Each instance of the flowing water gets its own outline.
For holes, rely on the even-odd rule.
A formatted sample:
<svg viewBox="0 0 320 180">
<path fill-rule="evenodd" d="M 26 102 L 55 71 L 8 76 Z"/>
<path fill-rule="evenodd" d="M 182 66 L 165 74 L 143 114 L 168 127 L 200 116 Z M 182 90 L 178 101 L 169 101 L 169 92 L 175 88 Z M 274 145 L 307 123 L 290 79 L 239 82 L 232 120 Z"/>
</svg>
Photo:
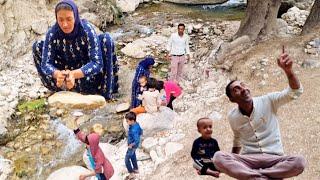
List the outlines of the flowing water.
<svg viewBox="0 0 320 180">
<path fill-rule="evenodd" d="M 54 132 L 56 133 L 56 140 L 62 142 L 63 142 L 62 150 L 56 151 L 60 153 L 55 153 L 53 157 L 50 161 L 45 163 L 40 161 L 37 165 L 38 169 L 37 176 L 38 179 L 42 179 L 43 176 L 51 171 L 50 169 L 54 168 L 55 167 L 60 164 L 66 163 L 68 160 L 70 164 L 70 157 L 73 157 L 76 153 L 80 153 L 79 152 L 81 145 L 80 141 L 77 139 L 72 130 L 68 128 L 63 124 L 61 123 L 60 119 L 57 119 L 50 121 L 50 129 Z"/>
<path fill-rule="evenodd" d="M 223 4 L 217 5 L 195 5 L 195 6 L 175 4 L 169 3 L 164 3 L 156 4 L 149 6 L 146 9 L 143 5 L 137 10 L 139 10 L 144 13 L 156 12 L 173 13 L 180 14 L 180 15 L 194 19 L 201 19 L 206 21 L 221 20 L 240 20 L 244 17 L 245 13 L 245 7 L 246 3 L 240 0 L 232 0 Z"/>
</svg>

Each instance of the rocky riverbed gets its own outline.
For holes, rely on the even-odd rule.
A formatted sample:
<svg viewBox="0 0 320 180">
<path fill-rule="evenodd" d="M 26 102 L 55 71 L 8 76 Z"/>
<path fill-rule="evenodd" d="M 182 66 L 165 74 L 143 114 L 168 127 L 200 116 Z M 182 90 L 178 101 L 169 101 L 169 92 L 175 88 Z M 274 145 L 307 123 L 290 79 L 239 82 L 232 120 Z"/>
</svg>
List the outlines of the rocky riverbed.
<svg viewBox="0 0 320 180">
<path fill-rule="evenodd" d="M 183 142 L 187 133 L 183 125 L 186 117 L 196 118 L 209 115 L 214 119 L 222 119 L 222 110 L 218 107 L 214 109 L 205 107 L 210 107 L 214 104 L 223 104 L 223 87 L 230 77 L 227 71 L 223 68 L 217 68 L 212 61 L 208 61 L 208 57 L 224 42 L 230 40 L 240 25 L 239 14 L 232 15 L 229 21 L 220 17 L 216 19 L 211 15 L 206 13 L 195 16 L 188 16 L 189 12 L 196 11 L 193 7 L 179 6 L 177 12 L 172 12 L 169 7 L 177 7 L 172 4 L 164 4 L 157 1 L 140 5 L 137 11 L 126 15 L 121 25 L 109 27 L 104 25 L 113 20 L 114 16 L 111 11 L 103 11 L 110 14 L 101 17 L 101 9 L 88 1 L 78 1 L 81 14 L 101 29 L 107 28 L 116 40 L 120 65 L 120 79 L 121 87 L 118 101 L 114 102 L 95 110 L 87 110 L 51 107 L 48 103 L 47 97 L 51 94 L 42 85 L 34 66 L 31 51 L 32 40 L 43 38 L 45 31 L 54 20 L 52 12 L 54 2 L 44 1 L 37 3 L 22 3 L 22 1 L 0 1 L 0 10 L 7 12 L 0 15 L 0 37 L 5 46 L 0 49 L 0 59 L 4 59 L 0 64 L 0 141 L 2 145 L 0 149 L 1 160 L 0 165 L 2 172 L 0 179 L 46 179 L 53 171 L 65 166 L 80 165 L 85 166 L 82 160 L 83 147 L 75 138 L 72 131 L 68 126 L 68 122 L 73 121 L 75 117 L 73 112 L 81 112 L 82 128 L 88 132 L 93 123 L 101 123 L 106 131 L 101 141 L 108 144 L 110 151 L 107 156 L 114 163 L 117 170 L 114 179 L 122 179 L 127 175 L 124 165 L 124 154 L 126 149 L 125 136 L 123 125 L 123 114 L 116 113 L 117 104 L 129 102 L 130 98 L 130 86 L 134 68 L 138 60 L 146 55 L 152 55 L 156 58 L 155 77 L 165 79 L 168 73 L 168 63 L 164 59 L 165 44 L 170 34 L 175 31 L 178 23 L 182 22 L 186 24 L 188 33 L 191 38 L 192 59 L 186 64 L 184 80 L 180 83 L 185 93 L 174 103 L 176 112 L 171 117 L 170 127 L 165 127 L 157 133 L 144 137 L 142 148 L 138 153 L 139 164 L 141 168 L 139 178 L 144 179 L 146 175 L 151 174 L 162 164 L 171 159 L 174 154 L 184 148 Z M 308 12 L 294 7 L 279 20 L 280 31 L 279 35 L 287 37 L 294 36 L 299 32 Z M 264 86 L 269 75 L 264 71 L 264 67 L 270 62 L 267 58 L 249 66 L 263 78 L 260 85 Z M 317 38 L 305 45 L 305 52 L 310 54 L 315 58 L 319 56 L 319 43 Z M 22 19 L 12 20 L 25 14 L 29 14 L 28 21 Z M 174 113 L 164 109 L 162 119 L 168 119 L 166 115 Z M 318 67 L 317 62 L 305 62 L 306 66 Z M 33 7 L 39 11 L 30 12 L 27 7 Z M 140 117 L 142 121 L 151 117 Z M 41 19 L 31 17 L 40 15 Z M 39 98 L 44 98 L 40 101 L 33 102 Z"/>
</svg>

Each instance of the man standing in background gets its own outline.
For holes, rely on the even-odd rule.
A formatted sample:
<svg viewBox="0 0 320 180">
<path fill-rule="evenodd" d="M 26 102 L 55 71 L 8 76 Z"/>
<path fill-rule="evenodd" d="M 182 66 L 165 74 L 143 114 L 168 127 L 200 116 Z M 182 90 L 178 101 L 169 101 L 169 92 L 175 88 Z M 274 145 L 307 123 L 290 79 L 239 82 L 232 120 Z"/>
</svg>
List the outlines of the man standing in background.
<svg viewBox="0 0 320 180">
<path fill-rule="evenodd" d="M 189 38 L 188 34 L 184 34 L 185 26 L 184 24 L 179 24 L 178 27 L 178 33 L 172 33 L 170 37 L 167 45 L 167 49 L 168 53 L 166 58 L 171 60 L 171 71 L 170 80 L 174 81 L 178 83 L 181 80 L 182 76 L 182 71 L 185 61 L 190 59 Z"/>
</svg>

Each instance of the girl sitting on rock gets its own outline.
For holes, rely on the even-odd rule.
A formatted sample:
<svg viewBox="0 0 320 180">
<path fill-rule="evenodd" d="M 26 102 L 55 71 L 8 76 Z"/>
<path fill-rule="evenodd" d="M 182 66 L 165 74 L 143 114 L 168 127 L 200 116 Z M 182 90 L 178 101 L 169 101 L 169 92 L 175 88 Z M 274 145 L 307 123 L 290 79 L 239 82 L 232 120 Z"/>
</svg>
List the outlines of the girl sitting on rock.
<svg viewBox="0 0 320 180">
<path fill-rule="evenodd" d="M 142 100 L 142 106 L 137 107 L 132 109 L 131 112 L 133 112 L 137 115 L 138 114 L 148 112 L 146 113 L 151 113 L 158 112 L 161 105 L 160 93 L 159 92 L 156 88 L 157 86 L 157 80 L 153 78 L 149 78 L 148 81 L 148 91 L 143 91 L 142 95 L 138 96 L 138 100 Z"/>
</svg>

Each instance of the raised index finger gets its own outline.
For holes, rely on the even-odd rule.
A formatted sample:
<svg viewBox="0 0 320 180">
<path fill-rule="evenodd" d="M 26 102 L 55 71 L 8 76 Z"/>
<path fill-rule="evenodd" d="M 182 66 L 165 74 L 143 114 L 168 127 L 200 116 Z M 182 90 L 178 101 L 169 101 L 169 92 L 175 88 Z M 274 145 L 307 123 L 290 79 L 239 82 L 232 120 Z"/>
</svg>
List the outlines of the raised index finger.
<svg viewBox="0 0 320 180">
<path fill-rule="evenodd" d="M 279 56 L 281 56 L 281 58 L 285 58 L 289 55 L 287 53 L 283 53 Z"/>
</svg>

